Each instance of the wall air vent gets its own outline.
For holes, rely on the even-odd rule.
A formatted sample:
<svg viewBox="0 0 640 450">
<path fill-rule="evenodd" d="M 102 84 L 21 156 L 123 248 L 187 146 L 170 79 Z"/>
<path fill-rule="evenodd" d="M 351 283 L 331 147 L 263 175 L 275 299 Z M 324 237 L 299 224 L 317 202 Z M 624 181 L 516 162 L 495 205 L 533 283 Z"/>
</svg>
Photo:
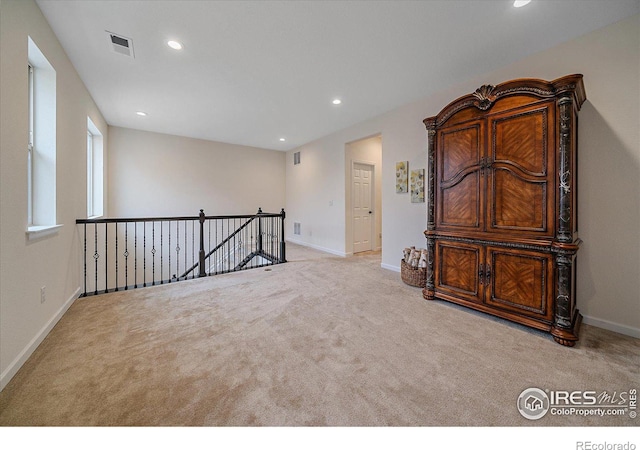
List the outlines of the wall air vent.
<svg viewBox="0 0 640 450">
<path fill-rule="evenodd" d="M 294 155 L 294 165 L 296 165 L 300 164 L 300 152 L 295 152 Z"/>
<path fill-rule="evenodd" d="M 134 58 L 133 43 L 131 39 L 129 38 L 106 31 L 109 36 L 111 48 L 115 52 L 129 57 Z"/>
<path fill-rule="evenodd" d="M 296 222 L 294 222 L 294 235 L 300 235 L 300 223 Z"/>
</svg>

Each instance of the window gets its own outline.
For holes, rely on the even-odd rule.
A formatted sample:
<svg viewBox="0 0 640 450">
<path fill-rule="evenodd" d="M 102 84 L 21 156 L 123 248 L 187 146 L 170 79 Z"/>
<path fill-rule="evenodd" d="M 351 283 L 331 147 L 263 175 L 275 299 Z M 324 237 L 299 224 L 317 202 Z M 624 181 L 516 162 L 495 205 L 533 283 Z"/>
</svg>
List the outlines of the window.
<svg viewBox="0 0 640 450">
<path fill-rule="evenodd" d="M 33 67 L 28 63 L 28 99 L 29 131 L 27 151 L 28 152 L 27 161 L 27 181 L 28 185 L 27 194 L 27 206 L 28 226 L 33 226 L 33 151 L 34 147 L 33 143 L 34 135 L 34 122 L 33 118 L 34 112 L 34 100 L 33 95 L 34 91 L 33 72 Z"/>
<path fill-rule="evenodd" d="M 87 118 L 87 217 L 98 217 L 103 215 L 103 140 L 102 135 L 90 118 Z"/>
<path fill-rule="evenodd" d="M 94 215 L 93 188 L 93 135 L 91 131 L 87 130 L 87 215 L 90 217 Z"/>
<path fill-rule="evenodd" d="M 28 89 L 29 131 L 27 146 L 27 231 L 31 238 L 32 233 L 38 234 L 44 231 L 53 230 L 59 227 L 56 223 L 56 73 L 52 66 L 31 38 L 28 38 Z"/>
</svg>

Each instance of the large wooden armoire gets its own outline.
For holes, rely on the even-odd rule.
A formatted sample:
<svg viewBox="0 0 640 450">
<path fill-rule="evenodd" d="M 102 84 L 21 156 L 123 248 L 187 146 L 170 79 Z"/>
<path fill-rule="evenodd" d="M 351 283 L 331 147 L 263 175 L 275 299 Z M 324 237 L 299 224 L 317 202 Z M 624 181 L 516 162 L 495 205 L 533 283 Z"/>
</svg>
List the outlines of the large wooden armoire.
<svg viewBox="0 0 640 450">
<path fill-rule="evenodd" d="M 449 301 L 548 332 L 562 345 L 573 346 L 577 340 L 582 317 L 576 307 L 576 255 L 580 245 L 577 224 L 577 114 L 586 98 L 581 75 L 569 75 L 550 82 L 536 79 L 518 79 L 494 86 L 484 85 L 471 94 L 453 101 L 436 116 L 425 119 L 429 143 L 428 158 L 427 250 L 428 254 L 427 281 L 422 295 L 428 300 L 439 299 Z"/>
</svg>

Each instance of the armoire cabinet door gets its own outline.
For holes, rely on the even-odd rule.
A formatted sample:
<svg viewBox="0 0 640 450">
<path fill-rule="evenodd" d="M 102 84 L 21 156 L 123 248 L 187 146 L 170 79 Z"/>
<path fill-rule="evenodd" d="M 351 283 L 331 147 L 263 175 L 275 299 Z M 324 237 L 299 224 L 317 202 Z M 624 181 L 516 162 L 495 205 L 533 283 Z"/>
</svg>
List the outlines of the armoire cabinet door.
<svg viewBox="0 0 640 450">
<path fill-rule="evenodd" d="M 545 253 L 515 249 L 487 247 L 487 258 L 488 286 L 486 303 L 494 307 L 509 311 L 522 313 L 527 316 L 551 321 L 553 313 L 552 309 L 553 295 L 553 260 L 552 255 Z"/>
<path fill-rule="evenodd" d="M 555 171 L 554 126 L 555 106 L 554 102 L 547 102 L 503 113 L 489 118 L 489 134 L 488 156 L 490 169 L 488 173 L 488 218 L 486 230 L 490 232 L 535 235 L 553 236 L 555 203 L 554 176 Z"/>
<path fill-rule="evenodd" d="M 438 164 L 438 189 L 436 195 L 436 216 L 437 226 L 442 229 L 481 230 L 483 226 L 484 212 L 481 206 L 484 200 L 484 180 L 482 176 L 482 166 L 485 137 L 485 121 L 475 121 L 442 129 L 438 134 L 437 158 Z"/>
<path fill-rule="evenodd" d="M 435 283 L 436 291 L 440 294 L 446 294 L 472 302 L 481 303 L 483 294 L 481 283 L 481 265 L 484 259 L 484 248 L 479 245 L 449 241 L 439 240 L 436 243 L 436 270 Z"/>
</svg>

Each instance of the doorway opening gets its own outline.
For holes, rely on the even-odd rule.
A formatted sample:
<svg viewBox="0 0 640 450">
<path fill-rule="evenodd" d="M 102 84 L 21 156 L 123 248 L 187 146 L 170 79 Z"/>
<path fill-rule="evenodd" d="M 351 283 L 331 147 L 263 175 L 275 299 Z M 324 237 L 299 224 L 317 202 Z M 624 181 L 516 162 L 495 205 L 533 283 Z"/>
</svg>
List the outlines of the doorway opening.
<svg viewBox="0 0 640 450">
<path fill-rule="evenodd" d="M 360 254 L 367 252 L 381 252 L 382 244 L 382 196 L 381 185 L 382 163 L 382 135 L 376 135 L 345 144 L 345 216 L 346 220 L 345 229 L 345 248 L 347 255 Z"/>
</svg>

